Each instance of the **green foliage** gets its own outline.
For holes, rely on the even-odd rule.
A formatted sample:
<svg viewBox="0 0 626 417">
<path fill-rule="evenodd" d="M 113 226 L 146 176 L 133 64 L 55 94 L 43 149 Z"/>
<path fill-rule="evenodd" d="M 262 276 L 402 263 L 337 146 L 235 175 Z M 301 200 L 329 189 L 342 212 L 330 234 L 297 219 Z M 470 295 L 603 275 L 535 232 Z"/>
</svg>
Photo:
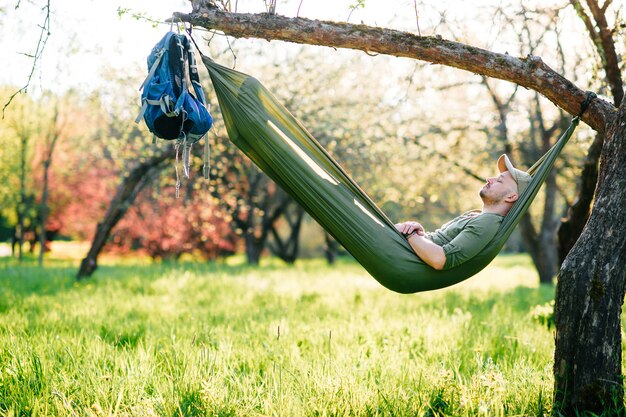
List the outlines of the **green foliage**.
<svg viewBox="0 0 626 417">
<path fill-rule="evenodd" d="M 365 7 L 365 0 L 355 0 L 355 2 L 349 5 L 350 14 L 349 14 L 347 19 L 348 21 L 350 17 L 353 11 L 354 12 L 355 10 L 364 9 Z"/>
<path fill-rule="evenodd" d="M 47 269 L 3 263 L 0 275 L 0 413 L 12 415 L 223 416 L 299 415 L 374 416 L 541 415 L 548 411 L 545 398 L 551 398 L 553 335 L 543 327 L 528 319 L 528 310 L 553 298 L 553 288 L 533 286 L 537 279 L 525 257 L 502 257 L 477 277 L 449 290 L 405 296 L 382 289 L 356 264 L 343 261 L 334 269 L 317 259 L 285 267 L 279 262 L 266 262 L 260 269 L 236 264 L 157 264 L 149 266 L 101 266 L 95 278 L 76 285 L 73 280 L 73 269 L 63 262 Z"/>
<path fill-rule="evenodd" d="M 26 163 L 24 174 L 26 178 L 30 178 L 31 168 L 30 162 L 33 157 L 33 144 L 38 136 L 38 129 L 37 116 L 41 110 L 27 94 L 19 94 L 13 101 L 12 105 L 8 108 L 0 126 L 0 140 L 3 145 L 0 149 L 0 216 L 5 218 L 9 224 L 17 223 L 16 212 L 20 197 L 20 177 L 22 173 L 21 160 L 21 153 L 24 152 Z M 24 192 L 27 197 L 32 198 L 32 186 L 28 180 Z M 8 91 L 12 91 L 11 87 L 0 88 L 0 96 L 6 96 Z"/>
<path fill-rule="evenodd" d="M 118 18 L 122 18 L 126 16 L 130 16 L 133 20 L 143 21 L 147 22 L 151 24 L 153 28 L 155 28 L 162 24 L 162 20 L 156 18 L 150 15 L 146 12 L 138 12 L 131 9 L 132 8 L 118 6 L 117 10 Z"/>
</svg>

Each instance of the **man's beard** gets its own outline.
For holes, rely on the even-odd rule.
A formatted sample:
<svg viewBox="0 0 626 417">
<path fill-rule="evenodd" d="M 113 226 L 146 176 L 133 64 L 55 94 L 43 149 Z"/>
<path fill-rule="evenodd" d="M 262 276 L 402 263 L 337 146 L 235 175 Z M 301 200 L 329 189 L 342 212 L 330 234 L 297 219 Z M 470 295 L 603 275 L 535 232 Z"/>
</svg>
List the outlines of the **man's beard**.
<svg viewBox="0 0 626 417">
<path fill-rule="evenodd" d="M 498 203 L 500 200 L 499 196 L 489 195 L 487 190 L 483 188 L 483 189 L 480 190 L 479 195 L 485 205 L 489 205 Z"/>
<path fill-rule="evenodd" d="M 483 188 L 479 191 L 479 195 L 483 201 L 483 202 L 487 202 L 484 200 L 488 200 L 491 198 L 488 195 L 487 190 L 484 188 Z"/>
</svg>

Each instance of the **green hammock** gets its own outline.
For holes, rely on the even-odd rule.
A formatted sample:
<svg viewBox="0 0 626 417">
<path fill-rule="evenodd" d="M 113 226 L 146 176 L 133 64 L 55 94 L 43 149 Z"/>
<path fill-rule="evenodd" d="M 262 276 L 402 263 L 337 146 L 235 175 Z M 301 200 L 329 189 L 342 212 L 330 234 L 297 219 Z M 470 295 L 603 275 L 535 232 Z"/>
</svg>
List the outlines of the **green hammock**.
<svg viewBox="0 0 626 417">
<path fill-rule="evenodd" d="M 405 238 L 385 215 L 289 111 L 255 78 L 220 65 L 204 55 L 203 61 L 209 72 L 219 103 L 230 140 L 238 147 L 262 170 L 289 194 L 329 233 L 350 252 L 363 267 L 381 284 L 390 290 L 401 293 L 411 293 L 442 288 L 458 283 L 472 276 L 489 264 L 498 253 L 530 205 L 562 149 L 578 124 L 579 118 L 575 116 L 567 130 L 551 149 L 527 172 L 534 178 L 504 219 L 495 237 L 477 256 L 458 266 L 447 270 L 435 270 L 417 257 Z"/>
</svg>

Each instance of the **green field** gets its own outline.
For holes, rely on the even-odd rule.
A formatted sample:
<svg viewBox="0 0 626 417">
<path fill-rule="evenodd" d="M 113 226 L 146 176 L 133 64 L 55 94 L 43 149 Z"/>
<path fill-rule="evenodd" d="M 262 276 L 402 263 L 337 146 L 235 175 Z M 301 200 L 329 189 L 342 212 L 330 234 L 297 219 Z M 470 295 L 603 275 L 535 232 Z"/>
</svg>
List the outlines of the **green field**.
<svg viewBox="0 0 626 417">
<path fill-rule="evenodd" d="M 480 275 L 448 290 L 402 296 L 381 288 L 358 264 L 346 261 L 330 268 L 321 260 L 304 261 L 290 267 L 269 260 L 259 268 L 220 263 L 102 265 L 93 278 L 77 285 L 72 279 L 76 269 L 67 261 L 52 262 L 45 270 L 30 266 L 17 267 L 14 262 L 0 257 L 0 415 L 17 416 L 63 415 L 68 416 L 537 416 L 549 413 L 552 391 L 552 366 L 554 338 L 552 331 L 532 317 L 535 306 L 547 304 L 554 296 L 553 287 L 541 287 L 527 257 L 502 255 Z"/>
</svg>

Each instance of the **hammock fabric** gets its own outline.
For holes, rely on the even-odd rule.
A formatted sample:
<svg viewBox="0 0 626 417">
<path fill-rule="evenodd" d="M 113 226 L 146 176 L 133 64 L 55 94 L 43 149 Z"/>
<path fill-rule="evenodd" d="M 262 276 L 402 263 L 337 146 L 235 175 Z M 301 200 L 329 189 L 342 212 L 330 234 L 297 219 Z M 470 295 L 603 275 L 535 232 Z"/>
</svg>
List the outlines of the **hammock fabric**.
<svg viewBox="0 0 626 417">
<path fill-rule="evenodd" d="M 457 267 L 446 270 L 435 270 L 417 257 L 405 238 L 385 215 L 289 111 L 255 78 L 220 65 L 204 55 L 202 59 L 211 77 L 230 140 L 238 147 L 263 171 L 288 193 L 327 231 L 354 256 L 359 263 L 381 284 L 390 290 L 401 293 L 410 293 L 438 289 L 458 283 L 472 276 L 489 264 L 498 253 L 530 205 L 562 149 L 572 134 L 579 121 L 578 117 L 573 118 L 570 126 L 555 144 L 528 172 L 533 176 L 532 181 L 504 219 L 495 237 L 478 255 Z"/>
</svg>

